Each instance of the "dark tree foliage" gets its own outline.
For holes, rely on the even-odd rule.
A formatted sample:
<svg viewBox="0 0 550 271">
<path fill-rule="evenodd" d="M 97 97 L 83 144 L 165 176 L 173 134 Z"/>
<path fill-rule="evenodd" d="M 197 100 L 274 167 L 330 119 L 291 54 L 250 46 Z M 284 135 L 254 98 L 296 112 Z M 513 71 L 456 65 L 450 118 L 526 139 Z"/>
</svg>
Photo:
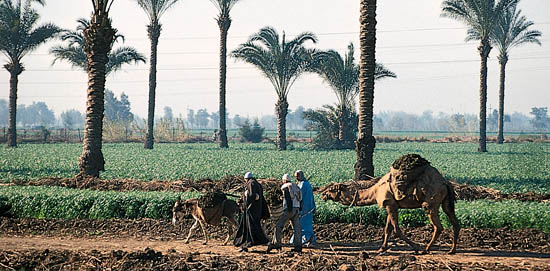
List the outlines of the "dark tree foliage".
<svg viewBox="0 0 550 271">
<path fill-rule="evenodd" d="M 550 128 L 550 117 L 548 117 L 547 112 L 548 107 L 533 107 L 531 110 L 530 114 L 534 116 L 534 117 L 535 118 L 530 121 L 534 128 L 540 131 Z"/>
<path fill-rule="evenodd" d="M 250 123 L 248 119 L 244 121 L 244 122 L 241 126 L 239 132 L 243 140 L 250 142 L 257 143 L 262 141 L 264 132 L 265 129 L 259 125 L 257 118 L 251 126 Z"/>
<path fill-rule="evenodd" d="M 323 108 L 314 110 L 308 110 L 303 113 L 303 118 L 307 121 L 305 129 L 318 131 L 318 132 L 312 143 L 315 149 L 354 149 L 357 130 L 358 116 L 356 112 L 352 111 L 345 115 L 342 115 L 339 107 L 328 105 L 324 105 Z M 341 116 L 346 127 L 350 127 L 349 136 L 340 141 L 339 136 L 339 122 Z"/>
<path fill-rule="evenodd" d="M 125 122 L 125 123 L 133 121 L 134 116 L 131 112 L 130 103 L 126 94 L 122 93 L 120 97 L 120 100 L 116 97 L 112 91 L 106 89 L 105 94 L 105 119 L 109 121 L 116 122 Z"/>
</svg>

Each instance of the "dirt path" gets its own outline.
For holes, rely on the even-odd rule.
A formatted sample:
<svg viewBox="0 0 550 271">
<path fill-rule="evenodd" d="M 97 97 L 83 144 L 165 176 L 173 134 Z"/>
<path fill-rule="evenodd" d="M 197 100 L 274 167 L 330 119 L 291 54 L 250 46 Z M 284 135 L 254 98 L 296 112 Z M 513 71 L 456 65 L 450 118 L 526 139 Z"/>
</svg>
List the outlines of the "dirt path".
<svg viewBox="0 0 550 271">
<path fill-rule="evenodd" d="M 289 248 L 284 248 L 282 253 L 277 252 L 268 254 L 263 253 L 267 247 L 263 246 L 254 247 L 249 253 L 239 253 L 234 246 L 223 246 L 220 240 L 211 240 L 208 245 L 204 245 L 199 241 L 192 241 L 189 245 L 180 240 L 169 241 L 153 240 L 149 238 L 85 238 L 63 237 L 33 236 L 20 237 L 10 236 L 0 236 L 0 255 L 10 252 L 20 255 L 30 252 L 40 255 L 51 254 L 68 254 L 79 253 L 84 255 L 89 254 L 109 254 L 116 258 L 116 253 L 128 255 L 141 252 L 146 255 L 152 252 L 157 255 L 176 256 L 190 262 L 201 262 L 208 266 L 213 261 L 225 259 L 230 263 L 235 263 L 240 269 L 248 265 L 257 266 L 271 267 L 278 271 L 287 269 L 280 265 L 289 255 Z M 354 266 L 359 269 L 363 266 L 369 270 L 368 262 L 371 267 L 395 267 L 413 270 L 422 267 L 448 268 L 451 270 L 477 268 L 496 270 L 550 270 L 550 255 L 538 253 L 472 249 L 460 249 L 456 255 L 448 255 L 441 251 L 437 251 L 427 255 L 414 255 L 410 250 L 404 249 L 401 245 L 382 256 L 377 254 L 375 244 L 355 243 L 334 243 L 320 242 L 317 249 L 305 249 L 302 255 L 296 256 L 299 260 L 308 262 L 313 258 L 322 258 L 334 261 L 333 266 L 339 268 L 344 265 Z M 251 254 L 255 260 L 249 264 Z M 68 258 L 68 263 L 75 260 Z M 2 264 L 5 268 L 9 262 Z M 273 266 L 268 266 L 267 263 L 273 263 Z M 148 261 L 143 257 L 144 262 Z"/>
<path fill-rule="evenodd" d="M 188 245 L 182 241 L 192 221 L 185 221 L 181 228 L 172 226 L 169 221 L 148 219 L 132 220 L 61 220 L 0 218 L 0 270 L 212 270 L 337 270 L 343 266 L 355 268 L 350 270 L 550 270 L 550 234 L 534 230 L 490 229 L 462 229 L 457 255 L 448 255 L 444 252 L 449 249 L 450 233 L 445 230 L 434 252 L 427 255 L 416 255 L 402 242 L 395 243 L 390 251 L 383 255 L 378 255 L 376 251 L 381 242 L 382 232 L 380 228 L 356 224 L 335 223 L 315 226 L 315 230 L 320 241 L 316 249 L 305 249 L 301 255 L 291 254 L 288 246 L 281 252 L 264 253 L 266 246 L 255 247 L 248 253 L 239 253 L 234 246 L 221 246 L 226 233 L 225 227 L 211 227 L 209 231 L 211 238 L 208 245 L 202 245 L 202 235 L 196 235 Z M 414 241 L 424 244 L 432 233 L 429 227 L 404 229 L 405 234 Z"/>
</svg>

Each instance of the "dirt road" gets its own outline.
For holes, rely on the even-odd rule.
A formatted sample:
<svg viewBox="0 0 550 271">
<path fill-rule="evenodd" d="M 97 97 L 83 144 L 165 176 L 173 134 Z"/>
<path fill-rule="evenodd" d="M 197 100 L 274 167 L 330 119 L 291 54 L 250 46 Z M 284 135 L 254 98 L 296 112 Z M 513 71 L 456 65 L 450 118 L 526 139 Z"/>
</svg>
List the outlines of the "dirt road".
<svg viewBox="0 0 550 271">
<path fill-rule="evenodd" d="M 239 253 L 234 246 L 221 246 L 225 231 L 220 227 L 211 229 L 211 239 L 208 245 L 202 245 L 202 236 L 196 236 L 189 245 L 184 243 L 180 230 L 161 220 L 112 220 L 105 221 L 75 220 L 4 219 L 0 224 L 0 270 L 194 270 L 337 270 L 341 268 L 348 270 L 550 270 L 550 249 L 548 245 L 548 234 L 535 231 L 519 231 L 506 229 L 492 230 L 464 229 L 457 255 L 447 255 L 449 237 L 446 231 L 438 248 L 429 255 L 415 255 L 404 243 L 398 242 L 384 255 L 377 254 L 376 250 L 380 244 L 379 229 L 352 224 L 338 224 L 320 225 L 316 228 L 320 241 L 316 249 L 304 249 L 303 254 L 292 254 L 287 246 L 280 252 L 265 253 L 266 246 L 255 247 L 248 253 Z M 428 227 L 407 230 L 409 236 L 422 244 L 429 233 Z"/>
</svg>

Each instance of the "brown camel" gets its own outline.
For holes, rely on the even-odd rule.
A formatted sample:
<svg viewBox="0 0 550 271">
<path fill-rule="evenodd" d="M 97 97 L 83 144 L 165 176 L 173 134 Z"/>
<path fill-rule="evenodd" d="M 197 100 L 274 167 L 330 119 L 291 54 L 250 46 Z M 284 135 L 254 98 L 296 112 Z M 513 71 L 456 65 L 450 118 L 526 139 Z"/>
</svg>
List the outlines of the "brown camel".
<svg viewBox="0 0 550 271">
<path fill-rule="evenodd" d="M 423 252 L 428 252 L 442 231 L 443 228 L 439 216 L 439 207 L 441 206 L 448 217 L 453 227 L 453 243 L 449 253 L 452 254 L 456 252 L 456 245 L 458 240 L 460 228 L 458 221 L 455 214 L 455 194 L 452 185 L 433 167 L 427 166 L 426 170 L 411 183 L 407 190 L 406 197 L 400 200 L 396 200 L 390 184 L 391 178 L 391 173 L 387 174 L 367 189 L 361 189 L 362 184 L 368 183 L 372 183 L 377 180 L 367 181 L 351 185 L 341 184 L 334 184 L 321 190 L 323 200 L 333 200 L 349 206 L 355 205 L 362 206 L 377 204 L 380 208 L 384 207 L 388 213 L 384 234 L 384 241 L 378 252 L 383 252 L 388 249 L 388 240 L 391 233 L 395 230 L 396 235 L 412 247 L 417 253 L 420 249 L 419 246 L 410 240 L 402 234 L 398 224 L 398 209 L 402 208 L 407 209 L 423 208 L 426 212 L 434 229 L 433 236 Z"/>
</svg>

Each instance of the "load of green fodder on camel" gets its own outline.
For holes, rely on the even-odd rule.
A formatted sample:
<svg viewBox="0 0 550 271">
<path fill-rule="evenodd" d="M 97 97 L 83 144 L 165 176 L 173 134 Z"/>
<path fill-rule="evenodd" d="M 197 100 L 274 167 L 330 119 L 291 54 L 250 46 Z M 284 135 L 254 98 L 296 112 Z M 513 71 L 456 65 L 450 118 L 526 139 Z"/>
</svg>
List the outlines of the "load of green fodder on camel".
<svg viewBox="0 0 550 271">
<path fill-rule="evenodd" d="M 407 183 L 412 182 L 424 172 L 426 168 L 430 166 L 430 164 L 428 161 L 417 154 L 407 154 L 401 156 L 393 162 L 390 172 L 392 176 L 392 181 L 396 182 L 398 186 L 403 185 Z"/>
<path fill-rule="evenodd" d="M 225 194 L 219 191 L 215 191 L 211 192 L 208 192 L 203 195 L 199 198 L 198 203 L 199 207 L 204 208 L 213 208 L 221 205 L 227 198 Z"/>
<path fill-rule="evenodd" d="M 430 165 L 430 162 L 420 156 L 421 155 L 415 154 L 407 154 L 401 156 L 393 162 L 392 167 L 393 168 L 398 170 L 407 171 L 423 166 Z"/>
</svg>

